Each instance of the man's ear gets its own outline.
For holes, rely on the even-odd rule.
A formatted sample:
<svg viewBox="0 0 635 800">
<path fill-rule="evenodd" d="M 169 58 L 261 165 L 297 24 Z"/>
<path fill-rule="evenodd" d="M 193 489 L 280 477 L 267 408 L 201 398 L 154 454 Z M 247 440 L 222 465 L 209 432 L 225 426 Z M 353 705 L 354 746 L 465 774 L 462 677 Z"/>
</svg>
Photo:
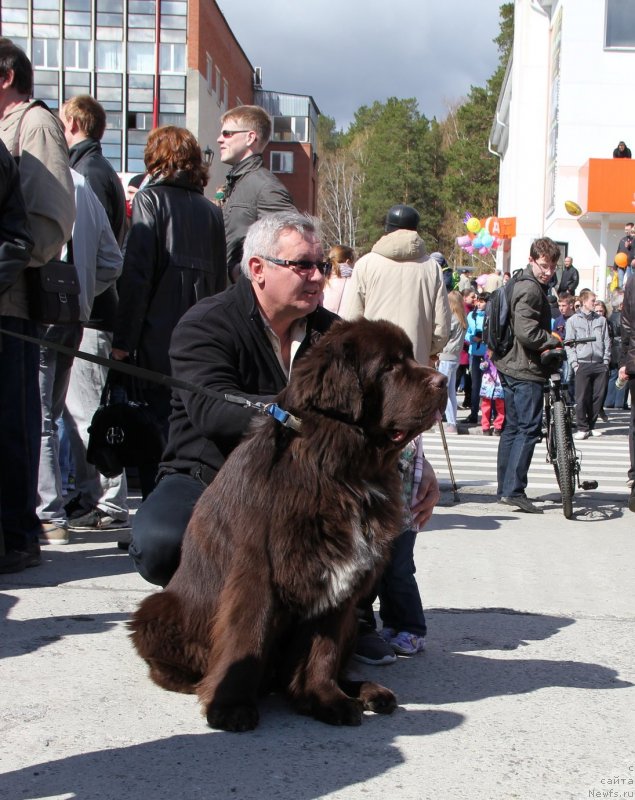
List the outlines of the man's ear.
<svg viewBox="0 0 635 800">
<path fill-rule="evenodd" d="M 261 286 L 265 279 L 264 272 L 264 259 L 254 256 L 249 259 L 249 268 L 253 282 Z"/>
<path fill-rule="evenodd" d="M 15 70 L 8 68 L 3 78 L 0 79 L 0 86 L 4 89 L 10 88 L 13 84 L 14 79 L 15 75 Z"/>
</svg>

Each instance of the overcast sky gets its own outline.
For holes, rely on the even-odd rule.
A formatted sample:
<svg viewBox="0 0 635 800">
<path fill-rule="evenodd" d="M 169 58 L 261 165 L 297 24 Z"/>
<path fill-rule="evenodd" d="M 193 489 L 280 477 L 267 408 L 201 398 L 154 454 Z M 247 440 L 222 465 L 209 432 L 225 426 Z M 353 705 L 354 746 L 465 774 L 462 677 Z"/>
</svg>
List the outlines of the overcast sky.
<svg viewBox="0 0 635 800">
<path fill-rule="evenodd" d="M 262 68 L 264 89 L 312 95 L 321 113 L 335 118 L 338 127 L 346 130 L 357 108 L 393 97 L 418 99 L 420 112 L 429 118 L 446 116 L 448 106 L 465 97 L 471 85 L 483 86 L 498 64 L 498 52 L 493 40 L 499 33 L 499 7 L 501 0 L 288 0 L 216 0 L 251 64 Z"/>
</svg>

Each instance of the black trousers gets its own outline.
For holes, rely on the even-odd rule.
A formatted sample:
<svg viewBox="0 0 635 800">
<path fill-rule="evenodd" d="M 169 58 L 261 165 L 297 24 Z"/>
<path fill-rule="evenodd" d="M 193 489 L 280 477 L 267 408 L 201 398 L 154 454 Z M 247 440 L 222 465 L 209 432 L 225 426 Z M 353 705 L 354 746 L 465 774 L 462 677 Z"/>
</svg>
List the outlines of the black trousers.
<svg viewBox="0 0 635 800">
<path fill-rule="evenodd" d="M 167 584 L 179 565 L 182 540 L 193 510 L 194 506 L 206 487 L 202 481 L 189 475 L 177 473 L 163 476 L 154 489 L 143 502 L 133 519 L 132 530 L 132 538 L 129 551 L 137 570 L 143 578 L 151 583 L 163 586 Z"/>
<path fill-rule="evenodd" d="M 575 377 L 576 421 L 579 431 L 590 431 L 594 429 L 602 406 L 607 387 L 608 373 L 608 366 L 600 363 L 590 363 L 580 362 Z"/>
</svg>

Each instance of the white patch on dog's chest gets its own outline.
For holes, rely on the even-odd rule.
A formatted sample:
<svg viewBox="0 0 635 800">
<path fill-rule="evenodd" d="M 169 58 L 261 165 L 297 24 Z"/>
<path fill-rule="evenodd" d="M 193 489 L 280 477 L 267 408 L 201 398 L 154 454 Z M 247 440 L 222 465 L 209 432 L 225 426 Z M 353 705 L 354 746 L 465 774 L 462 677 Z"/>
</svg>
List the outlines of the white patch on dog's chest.
<svg viewBox="0 0 635 800">
<path fill-rule="evenodd" d="M 348 560 L 336 562 L 324 575 L 326 586 L 314 606 L 310 609 L 309 616 L 315 616 L 338 606 L 351 595 L 352 590 L 362 575 L 374 570 L 381 556 L 380 550 L 376 545 L 376 536 L 372 526 L 362 522 L 362 516 L 360 512 L 351 524 L 352 550 Z M 386 495 L 372 486 L 367 486 L 367 499 L 372 498 L 384 503 L 387 499 Z"/>
</svg>

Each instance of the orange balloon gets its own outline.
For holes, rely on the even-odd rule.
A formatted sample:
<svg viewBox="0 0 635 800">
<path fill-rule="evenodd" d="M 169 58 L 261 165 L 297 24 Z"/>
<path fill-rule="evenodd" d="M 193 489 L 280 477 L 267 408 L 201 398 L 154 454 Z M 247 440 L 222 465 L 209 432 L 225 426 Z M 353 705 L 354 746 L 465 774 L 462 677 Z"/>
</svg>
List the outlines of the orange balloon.
<svg viewBox="0 0 635 800">
<path fill-rule="evenodd" d="M 615 255 L 614 262 L 617 266 L 621 268 L 625 268 L 628 264 L 628 258 L 626 254 L 622 252 L 620 252 Z"/>
</svg>

